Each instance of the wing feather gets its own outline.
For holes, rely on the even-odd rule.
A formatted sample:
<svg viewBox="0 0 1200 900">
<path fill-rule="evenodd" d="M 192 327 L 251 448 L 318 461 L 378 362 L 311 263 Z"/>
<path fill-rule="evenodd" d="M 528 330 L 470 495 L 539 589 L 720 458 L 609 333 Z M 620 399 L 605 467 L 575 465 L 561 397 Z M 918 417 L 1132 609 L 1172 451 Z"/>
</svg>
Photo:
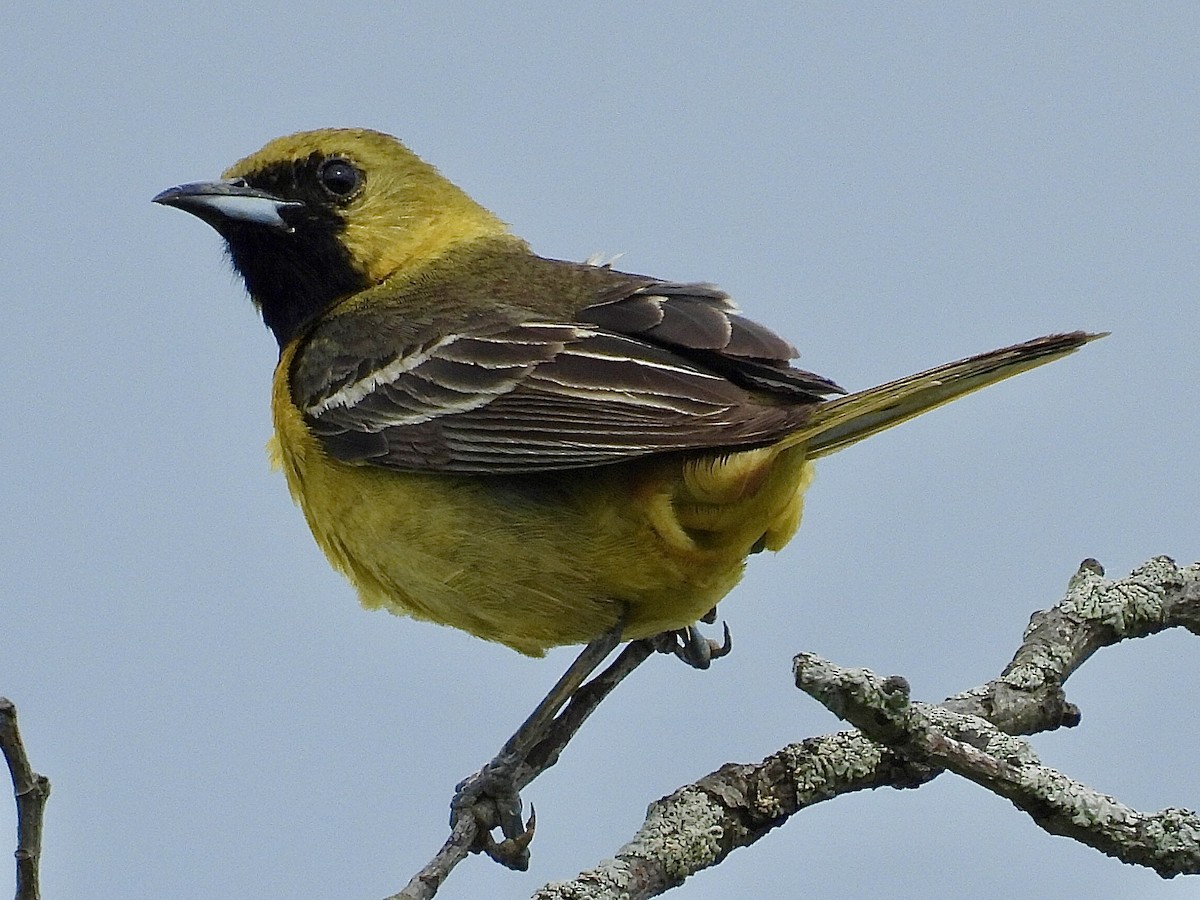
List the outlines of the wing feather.
<svg viewBox="0 0 1200 900">
<path fill-rule="evenodd" d="M 418 336 L 397 328 L 396 347 L 376 332 L 371 357 L 358 357 L 327 340 L 312 342 L 332 361 L 301 360 L 303 378 L 293 377 L 293 390 L 310 426 L 330 454 L 339 459 L 400 469 L 492 473 L 524 473 L 608 464 L 645 455 L 680 450 L 762 445 L 796 428 L 824 396 L 841 391 L 832 382 L 789 366 L 795 348 L 771 331 L 736 314 L 732 300 L 711 285 L 632 282 L 622 294 L 582 308 L 570 322 L 484 320 L 472 325 L 461 320 L 424 323 Z M 341 322 L 339 333 L 353 333 Z"/>
</svg>

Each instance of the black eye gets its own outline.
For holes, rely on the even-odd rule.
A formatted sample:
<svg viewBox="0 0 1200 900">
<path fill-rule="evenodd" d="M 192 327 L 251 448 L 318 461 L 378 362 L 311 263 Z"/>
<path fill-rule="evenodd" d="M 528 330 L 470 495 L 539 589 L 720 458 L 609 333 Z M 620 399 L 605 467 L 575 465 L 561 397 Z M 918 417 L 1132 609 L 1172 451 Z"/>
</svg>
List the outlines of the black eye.
<svg viewBox="0 0 1200 900">
<path fill-rule="evenodd" d="M 339 198 L 346 198 L 355 192 L 362 182 L 362 173 L 355 166 L 345 159 L 337 158 L 333 158 L 323 161 L 318 171 L 318 177 L 323 187 L 330 193 Z"/>
</svg>

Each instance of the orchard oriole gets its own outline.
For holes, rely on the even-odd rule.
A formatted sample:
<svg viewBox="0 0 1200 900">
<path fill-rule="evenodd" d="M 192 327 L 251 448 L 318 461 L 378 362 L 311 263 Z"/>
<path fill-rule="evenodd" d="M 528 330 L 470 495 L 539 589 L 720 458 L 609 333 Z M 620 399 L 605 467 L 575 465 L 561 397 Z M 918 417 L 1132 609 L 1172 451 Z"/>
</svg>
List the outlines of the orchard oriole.
<svg viewBox="0 0 1200 900">
<path fill-rule="evenodd" d="M 272 400 L 275 433 L 271 451 L 326 557 L 355 585 L 363 604 L 450 625 L 535 656 L 558 644 L 590 644 L 496 759 L 460 787 L 453 819 L 469 808 L 479 824 L 474 846 L 507 865 L 524 869 L 532 826 L 522 825 L 517 770 L 576 689 L 618 641 L 674 632 L 666 646 L 698 667 L 725 651 L 691 627 L 737 584 L 749 553 L 784 546 L 798 527 L 813 460 L 992 383 L 1071 353 L 1098 335 L 1075 332 L 1038 338 L 847 395 L 832 381 L 790 365 L 797 352 L 783 338 L 740 315 L 728 295 L 710 285 L 670 282 L 600 266 L 541 258 L 491 214 L 389 135 L 365 130 L 318 130 L 276 139 L 226 170 L 221 180 L 171 187 L 153 200 L 192 212 L 217 230 L 280 349 Z M 498 821 L 508 840 L 492 842 L 489 827 Z"/>
</svg>

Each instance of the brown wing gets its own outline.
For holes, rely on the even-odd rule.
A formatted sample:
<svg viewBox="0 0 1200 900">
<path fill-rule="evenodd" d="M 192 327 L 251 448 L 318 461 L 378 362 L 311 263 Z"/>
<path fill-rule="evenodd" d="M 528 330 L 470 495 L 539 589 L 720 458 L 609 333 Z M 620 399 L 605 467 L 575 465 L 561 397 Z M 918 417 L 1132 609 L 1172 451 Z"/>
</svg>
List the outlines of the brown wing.
<svg viewBox="0 0 1200 900">
<path fill-rule="evenodd" d="M 306 375 L 292 384 L 310 427 L 335 458 L 405 470 L 522 473 L 600 465 L 666 451 L 760 445 L 772 441 L 801 423 L 815 402 L 840 389 L 827 380 L 788 366 L 793 348 L 770 331 L 737 315 L 729 298 L 710 286 L 653 283 L 580 310 L 572 322 L 504 321 L 503 315 L 425 323 L 417 336 L 407 324 L 396 329 L 397 341 L 388 345 L 386 320 L 372 320 L 374 347 L 388 346 L 391 352 L 356 356 L 326 337 L 314 343 L 328 363 L 301 365 Z M 341 322 L 339 330 L 352 334 L 353 323 Z"/>
<path fill-rule="evenodd" d="M 729 296 L 712 285 L 659 282 L 642 287 L 625 296 L 586 307 L 577 314 L 577 320 L 663 346 L 743 386 L 773 393 L 793 402 L 817 402 L 831 394 L 845 393 L 832 380 L 792 367 L 789 361 L 799 354 L 790 343 L 763 326 L 741 316 Z"/>
</svg>

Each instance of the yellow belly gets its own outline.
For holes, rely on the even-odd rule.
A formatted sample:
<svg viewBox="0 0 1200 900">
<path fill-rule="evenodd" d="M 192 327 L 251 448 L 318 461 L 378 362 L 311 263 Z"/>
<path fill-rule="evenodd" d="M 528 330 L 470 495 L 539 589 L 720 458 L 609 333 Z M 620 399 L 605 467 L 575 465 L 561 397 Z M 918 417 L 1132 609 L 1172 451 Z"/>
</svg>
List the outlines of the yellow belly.
<svg viewBox="0 0 1200 900">
<path fill-rule="evenodd" d="M 779 549 L 792 536 L 799 522 L 803 492 L 812 474 L 801 448 L 767 448 L 718 457 L 666 456 L 586 470 L 527 476 L 473 476 L 398 472 L 367 465 L 351 465 L 326 457 L 287 397 L 286 379 L 277 372 L 273 402 L 276 433 L 271 452 L 328 560 L 354 584 L 364 605 L 450 625 L 536 656 L 557 645 L 583 643 L 608 631 L 627 610 L 626 639 L 634 639 L 691 624 L 723 598 L 741 577 L 746 556 L 755 548 Z"/>
</svg>

